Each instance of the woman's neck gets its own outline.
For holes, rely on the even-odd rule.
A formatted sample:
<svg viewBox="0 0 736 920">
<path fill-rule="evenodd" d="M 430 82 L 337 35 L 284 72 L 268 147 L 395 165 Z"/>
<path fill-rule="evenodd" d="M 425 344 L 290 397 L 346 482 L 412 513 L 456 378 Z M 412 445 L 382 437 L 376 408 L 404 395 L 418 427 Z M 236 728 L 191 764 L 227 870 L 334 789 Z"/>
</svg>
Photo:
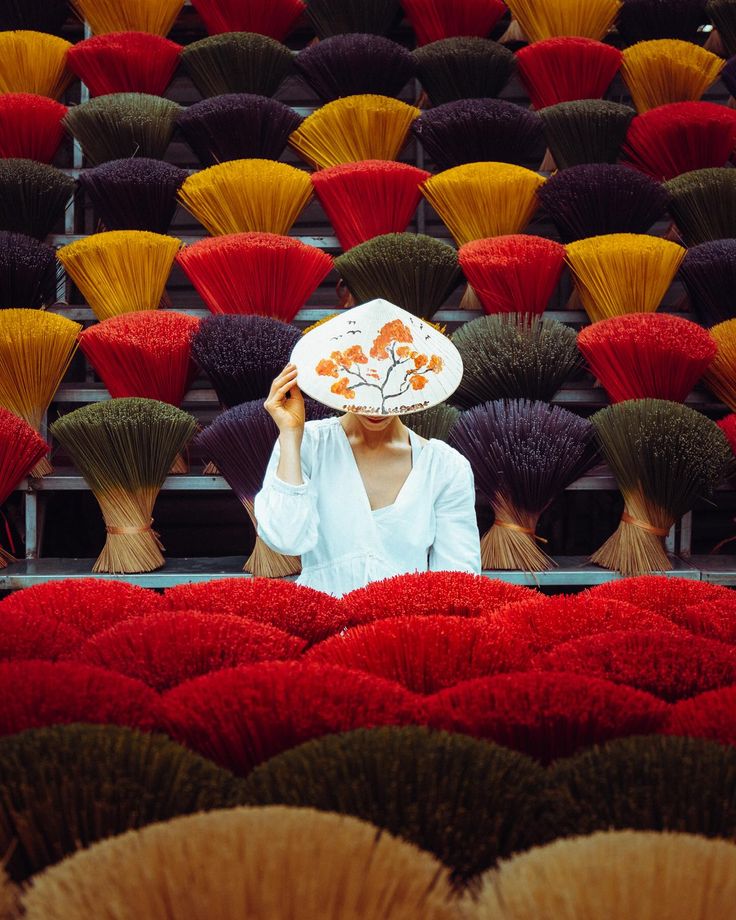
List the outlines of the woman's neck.
<svg viewBox="0 0 736 920">
<path fill-rule="evenodd" d="M 391 416 L 387 422 L 374 430 L 369 422 L 361 420 L 358 416 L 348 413 L 339 420 L 351 441 L 351 442 L 364 445 L 368 449 L 376 449 L 394 443 L 406 443 L 409 439 L 408 429 L 404 425 L 398 416 Z"/>
</svg>

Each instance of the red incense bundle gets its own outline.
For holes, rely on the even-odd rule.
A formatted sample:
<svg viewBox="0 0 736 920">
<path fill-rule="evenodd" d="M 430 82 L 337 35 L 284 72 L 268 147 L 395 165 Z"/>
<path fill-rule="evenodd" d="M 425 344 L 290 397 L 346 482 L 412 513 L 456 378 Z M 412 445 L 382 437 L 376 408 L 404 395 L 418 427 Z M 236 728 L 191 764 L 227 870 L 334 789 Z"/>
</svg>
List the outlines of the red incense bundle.
<svg viewBox="0 0 736 920">
<path fill-rule="evenodd" d="M 22 478 L 26 476 L 49 451 L 49 445 L 23 420 L 5 408 L 0 407 L 0 506 L 6 500 Z M 0 569 L 15 561 L 14 557 L 0 545 Z M 7 522 L 5 522 L 5 529 L 10 545 L 11 552 L 14 551 Z"/>
<path fill-rule="evenodd" d="M 304 0 L 251 0 L 245 4 L 242 0 L 192 0 L 192 4 L 200 15 L 209 35 L 236 32 L 257 33 L 281 41 L 290 33 L 302 16 L 306 8 Z"/>
<path fill-rule="evenodd" d="M 421 46 L 439 40 L 459 36 L 470 36 L 487 37 L 508 9 L 502 0 L 453 0 L 449 3 L 442 0 L 402 0 L 402 5 L 409 21 L 417 36 L 417 44 Z"/>
<path fill-rule="evenodd" d="M 133 91 L 162 97 L 170 82 L 176 69 L 182 49 L 180 45 L 160 36 L 148 33 L 131 31 L 109 33 L 92 37 L 73 45 L 68 52 L 68 66 L 87 86 L 92 96 Z"/>
<path fill-rule="evenodd" d="M 64 129 L 62 121 L 67 112 L 67 107 L 47 97 L 24 93 L 0 93 L 0 158 L 24 158 L 51 164 L 64 136 Z"/>
<path fill-rule="evenodd" d="M 559 103 L 584 99 L 602 99 L 621 66 L 622 52 L 611 46 L 585 37 L 553 37 L 526 46 L 516 51 L 516 60 L 519 76 L 535 108 L 540 109 Z"/>
<path fill-rule="evenodd" d="M 333 226 L 343 251 L 375 237 L 390 233 L 405 232 L 421 199 L 420 185 L 430 177 L 430 173 L 411 165 L 393 161 L 367 160 L 342 164 L 317 171 L 312 177 L 315 192 Z"/>
</svg>

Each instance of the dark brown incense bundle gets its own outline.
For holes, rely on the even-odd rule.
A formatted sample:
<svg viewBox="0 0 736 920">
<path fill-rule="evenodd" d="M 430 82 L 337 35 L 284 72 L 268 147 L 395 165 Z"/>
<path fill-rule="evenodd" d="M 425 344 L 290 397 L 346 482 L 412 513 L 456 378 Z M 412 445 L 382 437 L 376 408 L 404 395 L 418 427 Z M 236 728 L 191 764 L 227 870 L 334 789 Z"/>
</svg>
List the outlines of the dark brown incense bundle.
<svg viewBox="0 0 736 920">
<path fill-rule="evenodd" d="M 624 499 L 624 512 L 618 529 L 591 558 L 592 562 L 627 576 L 670 570 L 672 566 L 665 550 L 663 542 L 673 524 L 691 509 L 697 498 L 709 495 L 727 472 L 731 459 L 731 452 L 727 440 L 716 424 L 694 410 L 673 402 L 651 399 L 622 401 L 597 413 L 591 418 L 606 459 L 613 471 Z"/>
<path fill-rule="evenodd" d="M 42 240 L 52 231 L 61 219 L 74 191 L 75 184 L 73 179 L 54 167 L 27 159 L 0 159 L 0 230 L 17 232 Z"/>
<path fill-rule="evenodd" d="M 585 163 L 616 163 L 625 140 L 629 126 L 636 113 L 631 107 L 603 100 L 580 100 L 556 104 L 541 110 L 540 115 L 543 122 L 548 146 L 559 170 Z"/>
<path fill-rule="evenodd" d="M 736 239 L 722 239 L 694 246 L 687 251 L 680 270 L 680 274 L 689 295 L 691 307 L 706 326 L 712 326 L 733 318 L 736 314 L 736 299 L 733 294 L 736 289 Z"/>
<path fill-rule="evenodd" d="M 233 93 L 246 93 L 267 96 L 274 96 L 281 84 L 293 72 L 293 53 L 282 44 L 264 35 L 244 32 L 235 32 L 214 35 L 185 46 L 182 53 L 182 61 L 196 87 L 204 97 Z"/>
<path fill-rule="evenodd" d="M 499 95 L 510 79 L 514 69 L 514 56 L 506 47 L 492 40 L 479 37 L 466 36 L 442 39 L 418 48 L 413 52 L 419 79 L 432 104 L 439 105 L 456 100 L 476 98 L 491 98 Z"/>
<path fill-rule="evenodd" d="M 563 383 L 582 364 L 577 347 L 575 330 L 561 323 L 529 314 L 508 313 L 481 317 L 462 326 L 453 334 L 452 340 L 463 358 L 463 379 L 451 400 L 461 408 L 466 409 L 499 399 L 524 399 L 550 401 Z"/>
<path fill-rule="evenodd" d="M 363 33 L 385 35 L 399 18 L 402 11 L 398 0 L 309 0 L 307 11 L 308 17 L 319 38 L 324 39 L 332 36 L 349 33 Z"/>
<path fill-rule="evenodd" d="M 736 54 L 736 3 L 732 0 L 709 0 L 706 6 L 706 10 L 718 33 L 719 37 L 729 56 Z"/>
<path fill-rule="evenodd" d="M 69 14 L 69 7 L 68 0 L 5 0 L 0 6 L 0 30 L 6 31 L 17 30 L 35 30 L 41 32 L 53 34 L 59 34 L 63 25 Z"/>
<path fill-rule="evenodd" d="M 0 309 L 9 308 L 42 308 L 55 302 L 57 298 L 57 289 L 61 275 L 54 249 L 50 246 L 26 235 L 4 231 L 0 231 Z"/>
<path fill-rule="evenodd" d="M 664 184 L 669 196 L 669 211 L 686 246 L 694 246 L 704 242 L 734 238 L 736 234 L 736 170 L 730 167 L 701 169 L 685 173 Z"/>
<path fill-rule="evenodd" d="M 642 41 L 661 39 L 679 39 L 685 41 L 696 42 L 699 28 L 708 20 L 705 12 L 706 0 L 624 0 L 617 19 L 617 30 L 629 46 Z"/>
</svg>

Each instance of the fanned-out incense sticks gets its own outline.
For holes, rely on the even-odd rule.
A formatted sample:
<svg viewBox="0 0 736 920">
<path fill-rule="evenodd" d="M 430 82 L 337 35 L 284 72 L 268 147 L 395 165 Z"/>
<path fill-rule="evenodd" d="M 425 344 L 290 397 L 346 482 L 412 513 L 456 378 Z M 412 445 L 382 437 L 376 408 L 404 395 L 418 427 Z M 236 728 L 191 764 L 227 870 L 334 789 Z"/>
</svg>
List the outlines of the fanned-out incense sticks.
<svg viewBox="0 0 736 920">
<path fill-rule="evenodd" d="M 639 113 L 670 103 L 699 100 L 708 87 L 717 79 L 723 67 L 723 61 L 718 56 L 691 42 L 667 39 L 641 42 L 627 49 L 623 54 L 622 74 L 636 108 Z"/>
<path fill-rule="evenodd" d="M 315 172 L 312 177 L 315 193 L 332 225 L 343 250 L 347 250 L 374 237 L 389 233 L 399 233 L 405 231 L 421 199 L 420 185 L 430 177 L 430 173 L 411 165 L 392 161 L 371 160 L 360 162 L 343 164 Z"/>
<path fill-rule="evenodd" d="M 568 243 L 589 237 L 617 233 L 647 233 L 654 224 L 666 215 L 669 197 L 667 191 L 661 184 L 637 171 L 617 164 L 591 163 L 571 167 L 556 173 L 539 189 L 538 195 L 542 206 L 556 228 L 563 242 Z"/>
<path fill-rule="evenodd" d="M 528 45 L 518 50 L 515 57 L 520 78 L 535 108 L 540 109 L 560 103 L 584 99 L 598 99 L 604 96 L 620 68 L 622 55 L 618 49 L 594 40 L 580 37 L 551 38 Z"/>
<path fill-rule="evenodd" d="M 635 117 L 627 134 L 624 152 L 627 162 L 660 181 L 674 178 L 686 172 L 713 167 L 722 167 L 727 163 L 736 143 L 736 110 L 709 102 L 679 102 L 660 106 Z"/>
<path fill-rule="evenodd" d="M 703 323 L 709 327 L 733 318 L 736 314 L 736 301 L 733 293 L 736 288 L 736 239 L 726 239 L 705 243 L 688 249 L 680 270 L 681 276 L 689 295 L 691 307 Z"/>
<path fill-rule="evenodd" d="M 24 158 L 48 164 L 53 160 L 64 136 L 64 119 L 67 113 L 67 107 L 47 97 L 24 93 L 0 93 L 0 158 Z"/>
<path fill-rule="evenodd" d="M 122 398 L 88 405 L 61 417 L 51 427 L 51 432 L 69 454 L 97 499 L 104 518 L 107 535 L 105 545 L 93 568 L 93 572 L 128 573 L 152 571 L 163 566 L 162 545 L 152 527 L 153 506 L 172 464 L 197 429 L 197 423 L 192 416 L 168 404 L 148 399 Z"/>
<path fill-rule="evenodd" d="M 42 240 L 51 232 L 62 216 L 75 188 L 74 180 L 53 167 L 27 159 L 0 159 L 0 229 L 21 233 Z"/>
<path fill-rule="evenodd" d="M 578 335 L 578 345 L 593 374 L 605 389 L 611 402 L 616 403 L 626 400 L 647 398 L 683 402 L 716 356 L 717 345 L 712 335 L 697 324 L 668 314 L 634 313 L 597 322 L 583 329 Z"/>
<path fill-rule="evenodd" d="M 730 319 L 712 327 L 710 332 L 717 344 L 717 352 L 712 363 L 705 373 L 704 380 L 709 388 L 732 412 L 736 412 L 736 320 Z"/>
<path fill-rule="evenodd" d="M 129 231 L 125 230 L 94 234 L 58 249 L 57 256 L 70 277 L 79 288 L 85 299 L 100 321 L 123 313 L 141 310 L 156 310 L 160 304 L 176 254 L 181 244 L 178 239 L 145 231 Z"/>
<path fill-rule="evenodd" d="M 478 492 L 493 506 L 495 522 L 481 540 L 482 568 L 487 569 L 538 571 L 552 568 L 553 562 L 540 547 L 536 531 L 540 515 L 565 489 L 589 468 L 595 457 L 593 429 L 589 421 L 561 408 L 521 399 L 490 402 L 464 412 L 450 434 L 450 443 L 466 456 L 473 468 Z"/>
<path fill-rule="evenodd" d="M 463 361 L 463 377 L 460 385 L 451 398 L 454 403 L 463 410 L 500 399 L 525 399 L 549 402 L 572 373 L 577 370 L 581 363 L 576 344 L 576 335 L 573 329 L 557 321 L 513 313 L 482 317 L 461 326 L 452 336 L 452 341 L 460 353 Z"/>
<path fill-rule="evenodd" d="M 211 381 L 222 406 L 229 408 L 250 401 L 266 399 L 273 381 L 288 363 L 292 351 L 302 334 L 296 327 L 277 320 L 258 316 L 228 316 L 207 316 L 201 323 L 192 341 L 192 355 L 197 364 L 203 369 Z"/>
<path fill-rule="evenodd" d="M 318 169 L 343 163 L 373 159 L 395 160 L 405 145 L 412 122 L 420 115 L 420 110 L 395 99 L 379 95 L 365 94 L 338 99 L 318 109 L 304 121 L 300 128 L 291 136 L 290 145 L 309 163 Z"/>
<path fill-rule="evenodd" d="M 52 247 L 24 234 L 0 231 L 0 309 L 13 308 L 23 308 L 36 309 L 45 307 L 55 302 L 57 295 L 57 286 L 60 274 L 55 252 Z"/>
<path fill-rule="evenodd" d="M 729 56 L 736 54 L 736 4 L 731 0 L 708 0 L 706 10 L 716 29 L 719 37 Z"/>
<path fill-rule="evenodd" d="M 290 136 L 304 120 L 291 107 L 268 97 L 246 94 L 227 94 L 201 101 L 183 110 L 178 117 L 178 125 L 202 165 L 206 167 L 231 160 L 257 158 L 278 160 L 288 144 Z"/>
<path fill-rule="evenodd" d="M 424 112 L 412 125 L 412 132 L 422 145 L 427 155 L 440 171 L 464 164 L 491 161 L 522 165 L 541 160 L 544 150 L 544 139 L 542 125 L 538 115 L 510 102 L 493 99 L 471 99 L 447 103 Z"/>
<path fill-rule="evenodd" d="M 264 315 L 290 322 L 333 268 L 333 258 L 317 247 L 308 245 L 296 239 L 269 233 L 244 233 L 204 239 L 179 251 L 178 260 L 211 313 L 243 313 Z"/>
<path fill-rule="evenodd" d="M 323 39 L 300 52 L 294 59 L 296 69 L 304 80 L 316 93 L 323 102 L 329 102 L 338 98 L 362 94 L 375 94 L 390 97 L 397 96 L 415 74 L 415 65 L 411 53 L 402 46 L 382 36 L 367 34 L 352 33 Z"/>
<path fill-rule="evenodd" d="M 232 161 L 214 166 L 192 175 L 184 182 L 179 192 L 179 201 L 213 236 L 246 232 L 266 232 L 276 234 L 287 234 L 312 195 L 312 185 L 309 173 L 283 163 L 259 159 Z"/>
<path fill-rule="evenodd" d="M 486 313 L 540 314 L 544 312 L 561 277 L 565 262 L 565 249 L 560 244 L 548 239 L 531 235 L 514 234 L 488 239 L 480 239 L 462 246 L 458 254 L 461 267 Z"/>
<path fill-rule="evenodd" d="M 67 66 L 67 54 L 71 46 L 69 42 L 56 36 L 34 31 L 1 31 L 0 36 L 0 93 L 26 93 L 59 99 L 74 77 Z"/>
<path fill-rule="evenodd" d="M 491 98 L 499 95 L 510 79 L 514 68 L 514 57 L 512 52 L 499 43 L 480 37 L 454 37 L 433 42 L 416 49 L 414 55 L 419 79 L 432 104 L 439 105 L 460 99 L 479 98 Z"/>
<path fill-rule="evenodd" d="M 44 311 L 24 309 L 0 309 L 0 404 L 23 419 L 38 433 L 41 429 L 44 415 L 50 404 L 75 352 L 81 325 L 59 315 Z M 33 469 L 32 476 L 44 476 L 52 471 L 51 465 L 44 457 Z"/>
<path fill-rule="evenodd" d="M 447 442 L 450 431 L 460 416 L 460 411 L 447 403 L 441 403 L 433 407 L 401 418 L 405 425 L 425 440 L 435 439 Z"/>
<path fill-rule="evenodd" d="M 696 42 L 699 28 L 708 20 L 705 11 L 706 0 L 624 0 L 617 21 L 617 29 L 629 46 L 642 41 L 661 39 L 678 39 L 683 41 Z"/>
<path fill-rule="evenodd" d="M 303 0 L 254 0 L 245 4 L 237 0 L 193 0 L 193 5 L 203 21 L 209 35 L 237 32 L 245 32 L 261 34 L 282 42 L 300 21 L 306 8 Z"/>
<path fill-rule="evenodd" d="M 121 158 L 137 156 L 163 159 L 172 137 L 181 106 L 172 101 L 151 95 L 139 93 L 117 93 L 92 99 L 69 109 L 64 119 L 64 124 L 76 140 L 81 144 L 85 157 L 93 164 Z"/>
<path fill-rule="evenodd" d="M 142 93 L 162 97 L 173 77 L 182 51 L 181 46 L 160 36 L 143 32 L 118 32 L 92 37 L 71 46 L 68 56 L 68 66 L 87 86 L 92 96 L 97 96 L 116 93 Z"/>
<path fill-rule="evenodd" d="M 28 423 L 12 412 L 0 406 L 0 507 L 4 503 L 20 481 L 42 462 L 49 450 L 49 446 Z M 0 545 L 0 570 L 16 560 Z"/>
<path fill-rule="evenodd" d="M 736 170 L 726 167 L 695 170 L 681 175 L 665 184 L 665 188 L 670 197 L 668 208 L 680 235 L 688 247 L 711 241 L 730 239 L 736 236 Z"/>
<path fill-rule="evenodd" d="M 631 107 L 604 100 L 578 100 L 556 104 L 540 111 L 548 146 L 558 169 L 564 169 L 577 165 L 589 163 L 616 163 L 636 112 Z"/>
<path fill-rule="evenodd" d="M 32 30 L 52 34 L 58 34 L 69 14 L 68 0 L 5 0 L 0 11 L 0 30 Z"/>
<path fill-rule="evenodd" d="M 422 46 L 439 40 L 456 37 L 486 37 L 494 28 L 508 10 L 503 0 L 454 0 L 450 5 L 439 0 L 400 0 L 407 18 L 417 37 L 417 45 Z"/>
<path fill-rule="evenodd" d="M 205 38 L 184 47 L 181 57 L 185 67 L 199 92 L 205 97 L 234 93 L 244 93 L 273 96 L 283 81 L 293 71 L 293 55 L 284 45 L 263 35 L 251 33 L 226 33 Z"/>
<path fill-rule="evenodd" d="M 624 401 L 596 413 L 591 419 L 602 446 L 604 456 L 613 471 L 624 499 L 624 511 L 618 529 L 590 559 L 594 563 L 627 576 L 670 570 L 672 566 L 666 554 L 663 542 L 673 524 L 691 509 L 697 498 L 708 496 L 726 473 L 732 456 L 726 438 L 714 423 L 698 412 L 673 402 L 649 399 Z"/>
<path fill-rule="evenodd" d="M 164 234 L 169 230 L 177 205 L 177 192 L 189 174 L 185 170 L 162 161 L 141 157 L 113 160 L 93 168 L 82 170 L 78 178 L 79 185 L 92 204 L 106 230 L 143 230 Z"/>
<path fill-rule="evenodd" d="M 731 414 L 722 419 L 717 422 L 718 426 L 724 434 L 727 439 L 733 453 L 736 458 L 736 414 L 732 413 Z M 731 620 L 730 616 L 726 619 Z"/>
<path fill-rule="evenodd" d="M 358 304 L 379 298 L 389 301 L 419 317 L 430 319 L 461 281 L 461 274 L 455 250 L 445 242 L 422 234 L 399 233 L 380 236 L 359 245 L 335 260 L 335 267 Z"/>
<path fill-rule="evenodd" d="M 685 249 L 677 244 L 660 238 L 635 234 L 611 234 L 578 241 L 567 246 L 567 260 L 572 270 L 576 288 L 586 312 L 593 322 L 615 316 L 631 313 L 655 312 L 673 280 L 685 255 Z"/>
<path fill-rule="evenodd" d="M 600 41 L 604 38 L 612 26 L 621 6 L 621 0 L 558 0 L 554 3 L 541 3 L 536 0 L 508 0 L 508 5 L 513 17 L 518 23 L 530 42 L 534 42 L 553 37 L 564 36 L 585 37 Z"/>
<path fill-rule="evenodd" d="M 512 164 L 496 163 L 474 163 L 456 167 L 428 179 L 422 187 L 423 194 L 446 225 L 458 245 L 485 238 L 519 233 L 525 229 L 538 207 L 537 191 L 546 180 L 535 172 Z"/>
<path fill-rule="evenodd" d="M 93 33 L 97 35 L 112 32 L 141 31 L 163 36 L 167 36 L 183 6 L 184 0 L 124 0 L 71 0 L 72 5 L 81 19 L 89 24 Z"/>
<path fill-rule="evenodd" d="M 340 34 L 355 33 L 385 35 L 400 17 L 402 11 L 398 0 L 309 0 L 307 7 L 308 18 L 319 38 L 323 39 Z"/>
</svg>

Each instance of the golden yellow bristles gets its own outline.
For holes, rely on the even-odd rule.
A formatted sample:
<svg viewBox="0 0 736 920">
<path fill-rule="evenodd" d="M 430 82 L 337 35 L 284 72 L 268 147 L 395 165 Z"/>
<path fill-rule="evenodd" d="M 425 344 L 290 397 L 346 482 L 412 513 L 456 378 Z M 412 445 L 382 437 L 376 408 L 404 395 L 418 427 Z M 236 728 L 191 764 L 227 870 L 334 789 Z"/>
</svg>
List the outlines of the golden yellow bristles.
<svg viewBox="0 0 736 920">
<path fill-rule="evenodd" d="M 313 189 L 309 173 L 286 164 L 264 159 L 246 159 L 226 162 L 193 174 L 183 183 L 178 196 L 182 204 L 213 236 L 252 231 L 286 235 L 311 197 Z"/>
<path fill-rule="evenodd" d="M 601 41 L 611 28 L 622 5 L 621 0 L 506 0 L 513 17 L 531 43 L 553 37 L 585 37 Z"/>
<path fill-rule="evenodd" d="M 736 412 L 736 319 L 732 319 L 713 326 L 710 331 L 718 346 L 716 357 L 706 372 L 703 379 L 709 388 L 732 412 Z"/>
<path fill-rule="evenodd" d="M 305 160 L 317 168 L 323 168 L 350 162 L 369 160 L 395 160 L 405 145 L 411 124 L 421 114 L 419 109 L 392 98 L 379 95 L 366 94 L 345 97 L 326 104 L 310 115 L 290 137 L 290 144 Z"/>
<path fill-rule="evenodd" d="M 56 252 L 59 260 L 99 320 L 129 312 L 155 309 L 160 305 L 175 256 L 181 245 L 180 241 L 172 237 L 145 231 L 125 231 L 97 233 L 63 247 Z"/>
<path fill-rule="evenodd" d="M 621 70 L 637 111 L 641 113 L 665 104 L 684 101 L 698 101 L 706 90 L 718 77 L 725 62 L 716 55 L 693 43 L 671 39 L 664 39 L 640 42 L 624 50 Z"/>
<path fill-rule="evenodd" d="M 73 79 L 73 75 L 66 65 L 70 43 L 54 35 L 32 31 L 0 31 L 0 93 L 29 93 L 52 98 L 58 100 Z"/>
<path fill-rule="evenodd" d="M 537 191 L 546 180 L 538 174 L 522 167 L 505 163 L 485 162 L 462 165 L 445 171 L 427 180 L 422 187 L 423 194 L 447 226 L 459 246 L 475 240 L 522 232 L 538 208 Z"/>
<path fill-rule="evenodd" d="M 78 335 L 82 328 L 80 324 L 54 313 L 30 309 L 0 309 L 0 405 L 24 419 L 31 427 L 40 432 L 44 415 L 76 351 Z M 33 476 L 47 475 L 52 469 L 45 457 L 32 471 Z"/>
<path fill-rule="evenodd" d="M 171 29 L 184 4 L 184 0 L 72 0 L 72 4 L 80 17 L 88 22 L 92 31 L 96 35 L 113 32 L 132 31 L 147 32 L 165 37 Z"/>
<path fill-rule="evenodd" d="M 673 280 L 687 251 L 676 243 L 648 235 L 622 233 L 592 237 L 567 245 L 567 261 L 572 270 L 576 287 L 585 310 L 592 322 L 629 313 L 656 311 Z"/>
<path fill-rule="evenodd" d="M 175 917 L 190 920 L 401 920 L 458 920 L 458 908 L 451 898 L 447 873 L 432 856 L 356 818 L 308 809 L 274 806 L 261 808 L 236 808 L 179 818 L 114 837 L 79 852 L 35 877 L 24 898 L 25 920 L 162 920 Z"/>
</svg>

